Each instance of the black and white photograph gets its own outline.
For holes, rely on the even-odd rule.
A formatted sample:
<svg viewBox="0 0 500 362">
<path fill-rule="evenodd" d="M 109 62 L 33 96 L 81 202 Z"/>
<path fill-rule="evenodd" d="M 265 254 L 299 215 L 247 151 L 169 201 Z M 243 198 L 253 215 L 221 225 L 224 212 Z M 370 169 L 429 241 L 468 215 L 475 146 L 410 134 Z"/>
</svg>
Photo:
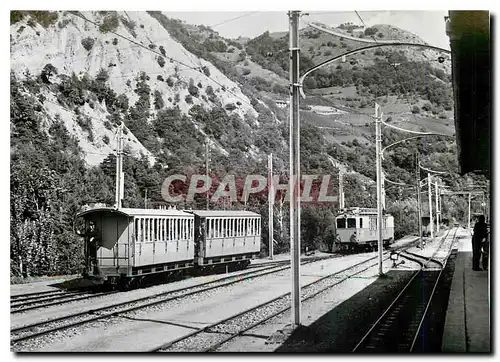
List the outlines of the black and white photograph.
<svg viewBox="0 0 500 362">
<path fill-rule="evenodd" d="M 237 353 L 294 353 L 360 355 L 491 355 L 493 351 L 493 259 L 490 252 L 493 218 L 493 94 L 494 12 L 472 3 L 467 7 L 481 10 L 449 10 L 451 3 L 438 10 L 356 10 L 329 4 L 327 10 L 305 3 L 282 4 L 275 11 L 256 8 L 174 10 L 166 1 L 146 10 L 127 10 L 127 4 L 114 3 L 110 10 L 15 10 L 16 2 L 10 5 L 10 129 L 4 132 L 10 151 L 10 211 L 10 316 L 10 354 L 15 356 L 45 352 Z M 33 8 L 49 8 L 41 2 Z"/>
</svg>

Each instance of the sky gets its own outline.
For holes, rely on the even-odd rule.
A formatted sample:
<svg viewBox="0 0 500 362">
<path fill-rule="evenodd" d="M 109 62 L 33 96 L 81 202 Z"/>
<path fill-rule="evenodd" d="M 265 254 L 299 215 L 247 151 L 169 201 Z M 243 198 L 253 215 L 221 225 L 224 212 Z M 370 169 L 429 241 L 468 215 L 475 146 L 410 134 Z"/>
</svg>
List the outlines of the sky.
<svg viewBox="0 0 500 362">
<path fill-rule="evenodd" d="M 164 11 L 163 13 L 167 16 L 185 21 L 189 24 L 210 26 L 222 36 L 229 38 L 236 38 L 240 36 L 254 38 L 267 30 L 271 32 L 288 31 L 288 17 L 286 11 L 263 11 L 259 12 L 253 11 L 198 11 L 182 12 Z M 448 10 L 416 11 L 402 10 L 398 11 L 357 11 L 367 27 L 377 24 L 389 24 L 414 33 L 431 45 L 449 49 L 449 39 L 446 35 L 444 18 L 447 14 Z M 362 25 L 361 21 L 354 11 L 308 11 L 309 15 L 301 18 L 301 27 L 305 27 L 307 21 L 318 21 L 330 25 L 336 25 L 347 22 Z"/>
</svg>

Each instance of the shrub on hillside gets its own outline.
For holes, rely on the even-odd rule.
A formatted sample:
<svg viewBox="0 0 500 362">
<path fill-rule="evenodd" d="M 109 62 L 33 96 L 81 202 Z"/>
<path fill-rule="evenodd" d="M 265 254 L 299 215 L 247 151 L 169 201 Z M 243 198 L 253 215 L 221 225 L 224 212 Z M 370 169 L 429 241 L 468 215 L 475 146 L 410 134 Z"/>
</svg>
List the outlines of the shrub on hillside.
<svg viewBox="0 0 500 362">
<path fill-rule="evenodd" d="M 118 16 L 117 14 L 113 12 L 114 13 L 107 14 L 103 19 L 100 25 L 99 26 L 99 31 L 103 33 L 112 32 L 110 31 L 115 31 L 119 25 L 119 21 Z"/>
<path fill-rule="evenodd" d="M 92 48 L 95 42 L 95 40 L 89 37 L 82 39 L 81 42 L 82 46 L 88 51 L 90 51 Z"/>
<path fill-rule="evenodd" d="M 203 66 L 202 69 L 203 73 L 208 77 L 210 76 L 210 71 L 208 67 L 207 66 Z"/>
<path fill-rule="evenodd" d="M 365 30 L 364 34 L 367 36 L 371 36 L 376 34 L 378 32 L 378 28 L 374 27 L 370 27 L 366 29 Z"/>
<path fill-rule="evenodd" d="M 165 56 L 166 56 L 166 52 L 163 46 L 160 46 L 159 49 L 162 55 Z"/>
<path fill-rule="evenodd" d="M 191 77 L 190 82 L 190 83 L 188 87 L 188 91 L 192 97 L 193 96 L 198 97 L 199 90 L 198 87 L 195 86 L 194 83 L 193 79 Z"/>
</svg>

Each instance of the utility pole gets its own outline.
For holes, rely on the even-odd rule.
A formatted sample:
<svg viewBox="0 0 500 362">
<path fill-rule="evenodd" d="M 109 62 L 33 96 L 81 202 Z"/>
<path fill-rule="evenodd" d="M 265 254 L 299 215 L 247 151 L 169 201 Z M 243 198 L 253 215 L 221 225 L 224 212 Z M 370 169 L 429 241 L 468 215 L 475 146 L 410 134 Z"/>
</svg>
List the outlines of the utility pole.
<svg viewBox="0 0 500 362">
<path fill-rule="evenodd" d="M 292 303 L 292 322 L 295 327 L 300 325 L 301 317 L 300 272 L 300 139 L 299 106 L 299 55 L 300 51 L 299 44 L 299 25 L 300 11 L 291 11 L 288 13 L 290 21 L 289 35 L 290 65 L 290 138 L 289 142 L 290 154 L 290 172 L 289 181 L 290 203 L 290 235 L 291 257 L 292 283 L 291 301 Z"/>
<path fill-rule="evenodd" d="M 205 159 L 206 172 L 207 180 L 208 182 L 209 172 L 209 168 L 208 164 L 209 160 L 209 148 L 208 137 L 206 140 Z M 209 210 L 209 192 L 207 189 L 206 198 L 206 210 Z"/>
<path fill-rule="evenodd" d="M 343 173 L 341 169 L 339 169 L 339 209 L 341 210 L 345 208 L 344 194 L 343 187 Z"/>
<path fill-rule="evenodd" d="M 268 212 L 269 216 L 268 223 L 268 230 L 269 236 L 268 234 L 269 244 L 269 257 L 272 261 L 274 253 L 273 251 L 274 247 L 274 205 L 273 168 L 272 152 L 268 157 L 268 208 L 269 206 Z"/>
<path fill-rule="evenodd" d="M 147 209 L 147 198 L 148 190 L 146 187 L 145 191 L 144 206 L 145 209 Z"/>
<path fill-rule="evenodd" d="M 436 237 L 439 233 L 440 229 L 440 218 L 439 199 L 439 194 L 438 187 L 439 189 L 438 180 L 436 177 L 435 186 L 435 195 L 436 201 L 435 199 L 436 207 Z"/>
<path fill-rule="evenodd" d="M 123 169 L 123 143 L 122 145 L 123 139 L 123 123 L 118 126 L 117 152 L 116 165 L 116 174 L 115 197 L 115 207 L 119 210 L 122 206 L 122 200 L 124 197 L 124 177 L 122 169 Z"/>
<path fill-rule="evenodd" d="M 432 204 L 432 195 L 431 186 L 432 184 L 431 179 L 432 177 L 429 172 L 427 177 L 428 181 L 428 191 L 429 209 L 429 213 L 430 221 L 429 219 L 430 230 L 430 234 L 431 240 L 434 236 L 433 231 L 433 223 Z"/>
<path fill-rule="evenodd" d="M 418 217 L 418 225 L 420 245 L 420 249 L 423 249 L 422 228 L 422 220 L 421 199 L 420 178 L 420 168 L 419 153 L 417 152 L 415 157 L 416 161 L 416 175 L 417 189 Z"/>
<path fill-rule="evenodd" d="M 376 170 L 377 192 L 377 211 L 378 219 L 377 224 L 378 228 L 378 246 L 379 262 L 378 260 L 379 268 L 379 275 L 383 275 L 382 261 L 383 255 L 382 256 L 383 248 L 383 235 L 382 231 L 383 223 L 383 217 L 382 212 L 383 208 L 382 201 L 382 181 L 381 152 L 381 124 L 382 112 L 379 117 L 379 110 L 380 106 L 375 102 L 375 116 L 376 138 Z"/>
</svg>

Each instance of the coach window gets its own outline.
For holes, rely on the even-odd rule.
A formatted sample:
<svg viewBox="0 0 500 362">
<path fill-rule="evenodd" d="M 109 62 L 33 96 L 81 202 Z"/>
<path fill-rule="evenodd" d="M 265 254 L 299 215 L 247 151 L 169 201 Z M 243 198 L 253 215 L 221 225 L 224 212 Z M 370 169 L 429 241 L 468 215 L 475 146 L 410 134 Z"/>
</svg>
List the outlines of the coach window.
<svg viewBox="0 0 500 362">
<path fill-rule="evenodd" d="M 163 228 L 163 218 L 158 218 L 158 222 L 157 241 L 159 242 L 163 240 L 162 234 Z"/>
<path fill-rule="evenodd" d="M 168 223 L 168 219 L 164 219 L 163 222 L 162 240 L 165 241 L 169 240 L 168 239 L 168 234 L 169 230 Z"/>
<path fill-rule="evenodd" d="M 147 225 L 146 220 L 145 218 L 141 218 L 140 225 L 141 223 L 141 242 L 144 242 L 146 238 L 146 229 Z"/>
<path fill-rule="evenodd" d="M 139 242 L 140 240 L 140 228 L 139 230 L 140 224 L 140 219 L 137 219 L 136 217 L 135 221 L 135 225 L 134 223 L 135 229 L 135 238 L 136 242 Z"/>
<path fill-rule="evenodd" d="M 363 228 L 363 218 L 359 218 L 359 227 L 362 228 Z"/>
<path fill-rule="evenodd" d="M 356 219 L 354 218 L 348 218 L 347 221 L 347 228 L 356 228 Z"/>
<path fill-rule="evenodd" d="M 342 229 L 346 227 L 346 219 L 344 218 L 338 218 L 337 221 L 337 227 L 338 229 Z"/>
<path fill-rule="evenodd" d="M 159 226 L 160 220 L 157 218 L 155 218 L 154 221 L 154 241 L 157 242 L 158 242 L 160 238 L 159 237 Z"/>
<path fill-rule="evenodd" d="M 261 233 L 261 227 L 260 225 L 261 221 L 258 217 L 257 219 L 257 226 L 256 235 L 258 235 L 258 237 Z"/>
<path fill-rule="evenodd" d="M 138 220 L 136 217 L 134 224 L 134 236 L 136 241 L 138 241 L 139 232 L 138 231 Z"/>
<path fill-rule="evenodd" d="M 167 230 L 168 232 L 167 225 L 167 220 L 169 219 L 163 219 L 163 225 L 162 236 L 162 240 L 165 241 L 167 240 Z"/>
<path fill-rule="evenodd" d="M 155 224 L 155 219 L 151 218 L 150 221 L 150 229 L 149 240 L 150 242 L 154 242 L 154 238 Z"/>
</svg>

